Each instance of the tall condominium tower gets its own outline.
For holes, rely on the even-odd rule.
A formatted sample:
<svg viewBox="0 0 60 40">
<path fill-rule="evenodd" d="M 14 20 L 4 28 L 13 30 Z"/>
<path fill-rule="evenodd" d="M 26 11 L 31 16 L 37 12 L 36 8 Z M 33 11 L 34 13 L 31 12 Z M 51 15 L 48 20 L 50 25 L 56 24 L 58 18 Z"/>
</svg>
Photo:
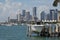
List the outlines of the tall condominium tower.
<svg viewBox="0 0 60 40">
<path fill-rule="evenodd" d="M 35 18 L 37 14 L 37 10 L 36 7 L 33 7 L 33 15 Z"/>
<path fill-rule="evenodd" d="M 38 17 L 37 19 L 37 8 L 35 7 L 33 7 L 33 13 L 34 21 L 37 21 Z"/>
<path fill-rule="evenodd" d="M 8 17 L 8 22 L 10 22 L 10 17 Z"/>
<path fill-rule="evenodd" d="M 50 20 L 50 14 L 45 15 L 47 16 L 47 20 Z"/>
<path fill-rule="evenodd" d="M 46 20 L 46 14 L 43 10 L 41 13 L 41 20 Z"/>
<path fill-rule="evenodd" d="M 28 12 L 30 11 L 26 12 L 25 19 L 27 21 L 31 20 L 30 19 L 30 12 Z"/>
<path fill-rule="evenodd" d="M 20 21 L 21 14 L 17 14 L 17 20 Z"/>
<path fill-rule="evenodd" d="M 26 10 L 22 10 L 22 15 L 24 18 L 26 11 Z"/>
<path fill-rule="evenodd" d="M 53 9 L 51 10 L 50 11 L 50 20 L 57 20 L 57 18 L 58 10 L 56 8 L 55 10 Z"/>
</svg>

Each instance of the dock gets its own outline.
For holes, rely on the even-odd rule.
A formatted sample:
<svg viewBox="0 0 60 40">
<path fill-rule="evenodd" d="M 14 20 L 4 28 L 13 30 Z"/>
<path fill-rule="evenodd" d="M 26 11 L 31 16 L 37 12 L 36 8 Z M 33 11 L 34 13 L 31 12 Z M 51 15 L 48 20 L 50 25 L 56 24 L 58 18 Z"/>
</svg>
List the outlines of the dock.
<svg viewBox="0 0 60 40">
<path fill-rule="evenodd" d="M 43 25 L 46 25 L 42 28 L 41 32 L 35 31 L 34 31 L 30 28 L 32 28 L 31 24 L 29 27 L 28 25 L 28 36 L 35 36 L 48 37 L 60 37 L 60 24 L 56 21 L 43 21 Z M 53 25 L 54 25 L 54 26 L 53 27 Z"/>
</svg>

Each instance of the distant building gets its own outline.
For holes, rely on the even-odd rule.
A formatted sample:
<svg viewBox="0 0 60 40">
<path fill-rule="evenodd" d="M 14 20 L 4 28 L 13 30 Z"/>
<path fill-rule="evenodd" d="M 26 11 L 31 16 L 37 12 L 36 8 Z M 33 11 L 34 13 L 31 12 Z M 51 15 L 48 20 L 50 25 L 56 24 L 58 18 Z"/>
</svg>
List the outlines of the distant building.
<svg viewBox="0 0 60 40">
<path fill-rule="evenodd" d="M 20 21 L 21 14 L 17 14 L 17 20 Z"/>
<path fill-rule="evenodd" d="M 37 8 L 35 7 L 33 7 L 33 16 L 36 17 L 37 13 Z"/>
<path fill-rule="evenodd" d="M 10 19 L 10 17 L 8 17 L 8 23 L 17 23 L 19 21 L 16 19 Z"/>
<path fill-rule="evenodd" d="M 37 8 L 35 7 L 33 7 L 33 13 L 34 21 L 37 21 L 38 17 L 37 19 Z"/>
<path fill-rule="evenodd" d="M 26 10 L 22 10 L 22 16 L 25 17 Z"/>
<path fill-rule="evenodd" d="M 46 14 L 43 10 L 41 13 L 41 20 L 46 20 Z"/>
<path fill-rule="evenodd" d="M 24 21 L 24 19 L 22 18 L 24 18 L 22 14 L 19 14 L 18 17 L 18 22 L 20 22 L 20 23 Z"/>
<path fill-rule="evenodd" d="M 20 22 L 23 22 L 24 21 L 23 16 L 24 15 L 20 15 Z"/>
<path fill-rule="evenodd" d="M 45 15 L 47 16 L 47 19 L 45 20 L 50 20 L 50 14 Z"/>
<path fill-rule="evenodd" d="M 58 10 L 56 8 L 55 10 L 53 9 L 51 10 L 50 11 L 50 20 L 57 20 L 57 18 Z"/>
<path fill-rule="evenodd" d="M 10 22 L 10 17 L 8 17 L 8 22 Z"/>
<path fill-rule="evenodd" d="M 10 23 L 17 23 L 17 19 L 10 19 Z"/>
<path fill-rule="evenodd" d="M 28 21 L 32 18 L 29 17 L 31 17 L 30 12 L 26 12 L 25 19 L 24 20 Z"/>
</svg>

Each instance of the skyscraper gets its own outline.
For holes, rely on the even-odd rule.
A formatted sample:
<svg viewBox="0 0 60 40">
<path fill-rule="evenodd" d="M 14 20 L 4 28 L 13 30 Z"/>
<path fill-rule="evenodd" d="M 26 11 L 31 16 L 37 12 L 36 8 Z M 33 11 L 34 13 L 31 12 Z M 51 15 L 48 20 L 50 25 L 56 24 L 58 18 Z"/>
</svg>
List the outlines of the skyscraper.
<svg viewBox="0 0 60 40">
<path fill-rule="evenodd" d="M 17 20 L 20 21 L 21 14 L 17 14 Z"/>
<path fill-rule="evenodd" d="M 26 10 L 22 10 L 22 15 L 24 18 Z"/>
<path fill-rule="evenodd" d="M 33 7 L 33 15 L 35 18 L 37 14 L 37 10 L 36 7 Z"/>
<path fill-rule="evenodd" d="M 10 22 L 10 17 L 8 17 L 8 22 Z"/>
<path fill-rule="evenodd" d="M 57 20 L 57 13 L 58 13 L 57 9 L 54 10 L 53 8 L 51 11 L 50 9 L 50 20 Z"/>
<path fill-rule="evenodd" d="M 47 16 L 47 20 L 50 20 L 50 14 L 45 15 Z"/>
<path fill-rule="evenodd" d="M 31 20 L 30 19 L 30 12 L 28 12 L 30 11 L 26 12 L 25 19 L 27 21 Z"/>
<path fill-rule="evenodd" d="M 54 17 L 55 16 L 54 20 L 57 20 L 58 18 L 57 19 L 58 15 L 58 10 L 56 8 L 55 13 Z"/>
<path fill-rule="evenodd" d="M 33 13 L 34 21 L 37 21 L 38 17 L 37 19 L 37 8 L 35 7 L 33 7 Z"/>
<path fill-rule="evenodd" d="M 41 20 L 46 20 L 46 14 L 43 10 L 41 13 Z"/>
</svg>

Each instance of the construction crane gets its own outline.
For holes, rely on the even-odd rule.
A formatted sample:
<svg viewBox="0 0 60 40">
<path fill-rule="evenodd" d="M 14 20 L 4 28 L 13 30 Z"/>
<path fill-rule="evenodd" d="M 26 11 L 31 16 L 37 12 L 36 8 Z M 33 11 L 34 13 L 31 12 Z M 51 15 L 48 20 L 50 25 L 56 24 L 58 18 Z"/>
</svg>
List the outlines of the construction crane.
<svg viewBox="0 0 60 40">
<path fill-rule="evenodd" d="M 57 7 L 57 6 L 60 1 L 60 0 L 56 0 L 53 2 L 53 6 Z"/>
</svg>

